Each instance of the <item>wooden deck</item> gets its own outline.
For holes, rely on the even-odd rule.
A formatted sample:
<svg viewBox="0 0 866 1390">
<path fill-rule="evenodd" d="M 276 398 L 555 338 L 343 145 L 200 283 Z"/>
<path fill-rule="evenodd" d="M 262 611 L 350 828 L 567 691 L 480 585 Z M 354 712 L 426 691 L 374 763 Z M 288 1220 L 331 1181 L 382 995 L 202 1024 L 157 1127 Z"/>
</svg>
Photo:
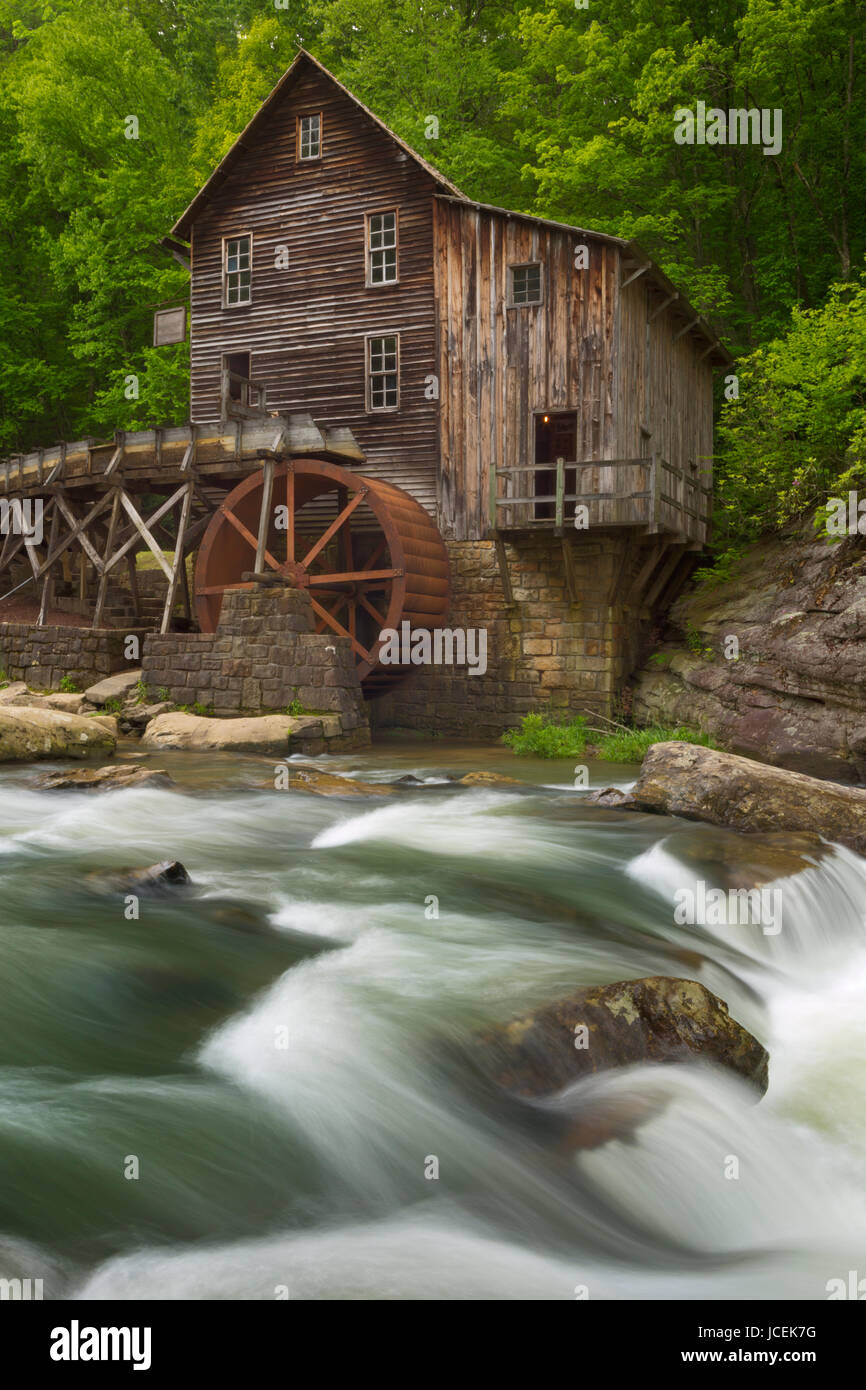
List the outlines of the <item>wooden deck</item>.
<svg viewBox="0 0 866 1390">
<path fill-rule="evenodd" d="M 555 462 L 497 469 L 491 476 L 490 520 L 494 533 L 552 529 L 558 535 L 567 530 L 622 528 L 639 528 L 645 535 L 663 534 L 698 547 L 707 543 L 712 490 L 697 470 L 680 468 L 658 456 L 643 459 L 573 460 L 559 459 Z M 586 507 L 586 513 L 577 513 L 577 507 Z"/>
</svg>

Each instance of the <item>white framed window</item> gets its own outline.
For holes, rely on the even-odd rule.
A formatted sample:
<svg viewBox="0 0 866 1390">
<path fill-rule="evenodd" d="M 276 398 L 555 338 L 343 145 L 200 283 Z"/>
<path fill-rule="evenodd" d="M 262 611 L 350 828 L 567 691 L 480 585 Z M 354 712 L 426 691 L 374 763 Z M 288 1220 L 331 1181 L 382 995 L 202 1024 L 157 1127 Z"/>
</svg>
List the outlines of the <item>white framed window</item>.
<svg viewBox="0 0 866 1390">
<path fill-rule="evenodd" d="M 367 215 L 367 284 L 371 286 L 398 282 L 398 212 L 394 210 Z"/>
<path fill-rule="evenodd" d="M 251 303 L 252 236 L 249 234 L 223 238 L 223 302 L 225 307 L 232 307 Z"/>
<path fill-rule="evenodd" d="M 542 267 L 540 263 L 509 266 L 509 306 L 518 307 L 542 303 L 543 293 Z"/>
<path fill-rule="evenodd" d="M 399 389 L 400 345 L 399 334 L 367 336 L 367 408 L 369 412 L 399 409 Z"/>
<path fill-rule="evenodd" d="M 297 156 L 300 161 L 313 161 L 321 158 L 322 150 L 322 117 L 321 112 L 298 117 L 297 130 Z"/>
</svg>

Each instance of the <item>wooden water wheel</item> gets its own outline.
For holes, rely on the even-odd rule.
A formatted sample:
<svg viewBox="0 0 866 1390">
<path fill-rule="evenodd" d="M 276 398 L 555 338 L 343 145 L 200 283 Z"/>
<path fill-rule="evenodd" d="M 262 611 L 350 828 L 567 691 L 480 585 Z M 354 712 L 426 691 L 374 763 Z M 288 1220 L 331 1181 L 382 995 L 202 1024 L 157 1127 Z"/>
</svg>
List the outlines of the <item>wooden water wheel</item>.
<svg viewBox="0 0 866 1390">
<path fill-rule="evenodd" d="M 448 555 L 435 523 L 421 505 L 402 489 L 322 460 L 301 458 L 267 466 L 229 491 L 202 539 L 195 572 L 195 603 L 202 632 L 216 631 L 225 589 L 252 586 L 241 578 L 247 572 L 274 571 L 310 593 L 318 633 L 331 632 L 350 638 L 366 695 L 382 693 L 412 668 L 379 663 L 380 634 L 385 628 L 399 631 L 406 620 L 412 630 L 441 628 L 447 617 L 449 597 Z"/>
</svg>

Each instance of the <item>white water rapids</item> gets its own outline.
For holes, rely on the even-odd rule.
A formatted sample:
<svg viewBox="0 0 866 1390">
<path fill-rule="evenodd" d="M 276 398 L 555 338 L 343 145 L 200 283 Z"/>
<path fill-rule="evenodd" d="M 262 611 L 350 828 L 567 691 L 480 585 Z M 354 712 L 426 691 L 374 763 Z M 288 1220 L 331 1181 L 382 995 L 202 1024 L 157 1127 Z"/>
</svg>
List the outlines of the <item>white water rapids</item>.
<svg viewBox="0 0 866 1390">
<path fill-rule="evenodd" d="M 433 1299 L 826 1298 L 827 1281 L 866 1267 L 866 1201 L 861 1176 L 866 1147 L 866 864 L 841 848 L 784 882 L 785 928 L 774 937 L 753 926 L 706 928 L 675 924 L 673 895 L 698 873 L 677 851 L 682 822 L 592 809 L 545 767 L 535 769 L 536 788 L 453 788 L 441 778 L 460 760 L 445 747 L 432 756 L 378 750 L 338 766 L 385 780 L 411 769 L 427 783 L 377 801 L 269 791 L 256 763 L 173 760 L 178 790 L 135 789 L 92 797 L 36 792 L 26 771 L 3 772 L 0 808 L 0 1275 L 44 1277 L 47 1296 L 77 1299 Z M 628 1137 L 564 1156 L 531 1129 L 480 1109 L 449 1068 L 447 1044 L 580 986 L 654 974 L 699 978 L 770 1051 L 770 1091 L 761 1102 L 736 1076 L 703 1066 L 635 1067 L 590 1078 L 559 1098 L 565 1109 L 656 1097 L 653 1115 Z M 179 858 L 206 897 L 143 901 L 140 921 L 125 921 L 122 902 L 87 891 L 88 871 Z M 224 915 L 225 903 L 261 910 L 261 925 Z M 130 1155 L 138 1159 L 139 1177 L 124 1177 Z"/>
</svg>

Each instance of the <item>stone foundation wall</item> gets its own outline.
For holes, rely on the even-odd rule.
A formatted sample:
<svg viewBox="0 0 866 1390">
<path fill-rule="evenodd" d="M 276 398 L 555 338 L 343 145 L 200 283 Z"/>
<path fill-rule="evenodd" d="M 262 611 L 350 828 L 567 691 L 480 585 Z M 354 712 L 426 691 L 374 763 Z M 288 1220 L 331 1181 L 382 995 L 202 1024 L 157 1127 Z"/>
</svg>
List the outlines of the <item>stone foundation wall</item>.
<svg viewBox="0 0 866 1390">
<path fill-rule="evenodd" d="M 110 674 L 139 664 L 138 657 L 127 660 L 125 648 L 127 636 L 134 635 L 139 639 L 139 649 L 145 635 L 145 629 L 95 629 L 74 627 L 0 623 L 0 668 L 9 680 L 24 680 L 32 689 L 43 690 L 57 689 L 64 676 L 69 676 L 81 689 Z"/>
<path fill-rule="evenodd" d="M 260 586 L 254 589 L 226 591 L 217 633 L 148 633 L 143 650 L 143 675 L 151 698 L 189 705 L 200 704 L 219 717 L 285 710 L 296 698 L 306 710 L 339 714 L 344 732 L 369 729 L 367 715 L 349 638 L 315 634 L 309 594 L 300 590 Z"/>
<path fill-rule="evenodd" d="M 472 676 L 466 668 L 441 665 L 421 666 L 393 691 L 370 703 L 373 727 L 405 727 L 479 738 L 494 738 L 528 712 L 547 708 L 576 715 L 589 710 L 610 716 L 621 678 L 632 668 L 638 623 L 626 623 L 621 607 L 612 607 L 608 599 L 624 568 L 632 572 L 627 534 L 595 534 L 590 538 L 568 536 L 574 560 L 576 603 L 569 599 L 561 540 L 550 535 L 527 537 L 506 545 L 514 606 L 507 609 L 493 541 L 447 543 L 453 584 L 449 623 L 452 628 L 487 629 L 487 672 Z"/>
</svg>

